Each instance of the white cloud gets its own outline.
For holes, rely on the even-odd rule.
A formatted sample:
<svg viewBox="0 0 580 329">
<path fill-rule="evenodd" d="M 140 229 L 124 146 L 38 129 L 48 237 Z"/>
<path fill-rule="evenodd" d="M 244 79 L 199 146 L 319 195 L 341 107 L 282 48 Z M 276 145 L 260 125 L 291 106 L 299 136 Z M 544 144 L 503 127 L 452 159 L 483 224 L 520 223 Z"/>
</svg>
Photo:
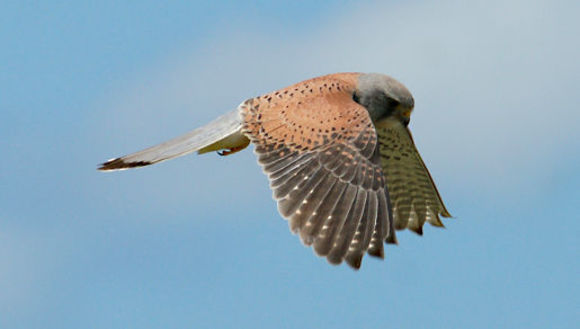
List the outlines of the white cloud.
<svg viewBox="0 0 580 329">
<path fill-rule="evenodd" d="M 278 31 L 261 31 L 251 28 L 224 33 L 214 41 L 173 55 L 155 69 L 148 70 L 134 80 L 134 86 L 124 88 L 109 105 L 119 119 L 113 137 L 130 136 L 119 151 L 130 151 L 186 131 L 234 107 L 246 98 L 317 75 L 340 71 L 384 72 L 400 79 L 411 89 L 416 99 L 412 128 L 421 152 L 444 190 L 453 185 L 459 190 L 483 186 L 486 190 L 527 188 L 539 181 L 528 182 L 528 176 L 556 169 L 553 158 L 580 139 L 575 126 L 580 119 L 576 107 L 580 100 L 576 90 L 580 73 L 580 50 L 575 33 L 580 27 L 575 15 L 580 7 L 576 2 L 526 1 L 448 1 L 366 5 L 346 10 L 305 34 L 280 37 Z"/>
</svg>

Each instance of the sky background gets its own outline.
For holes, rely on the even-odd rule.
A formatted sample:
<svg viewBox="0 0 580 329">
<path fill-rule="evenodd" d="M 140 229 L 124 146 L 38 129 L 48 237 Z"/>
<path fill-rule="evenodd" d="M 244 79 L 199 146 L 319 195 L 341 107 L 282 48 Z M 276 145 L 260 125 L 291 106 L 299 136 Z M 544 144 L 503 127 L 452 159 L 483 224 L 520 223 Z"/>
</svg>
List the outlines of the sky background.
<svg viewBox="0 0 580 329">
<path fill-rule="evenodd" d="M 185 1 L 0 1 L 0 234 L 0 328 L 482 328 L 576 328 L 580 320 L 580 216 L 577 209 L 580 204 L 580 59 L 580 1 L 337 1 L 310 1 L 287 2 Z M 278 214 L 267 181 L 250 150 L 224 159 L 213 154 L 187 157 L 138 170 L 110 173 L 96 172 L 97 163 L 161 142 L 192 129 L 236 107 L 243 100 L 314 76 L 341 71 L 382 72 L 396 77 L 414 93 L 416 106 L 410 126 L 417 144 L 454 219 L 445 220 L 446 230 L 427 227 L 423 237 L 400 231 L 399 246 L 387 246 L 385 261 L 365 257 L 361 271 L 330 265 L 301 244 Z"/>
</svg>

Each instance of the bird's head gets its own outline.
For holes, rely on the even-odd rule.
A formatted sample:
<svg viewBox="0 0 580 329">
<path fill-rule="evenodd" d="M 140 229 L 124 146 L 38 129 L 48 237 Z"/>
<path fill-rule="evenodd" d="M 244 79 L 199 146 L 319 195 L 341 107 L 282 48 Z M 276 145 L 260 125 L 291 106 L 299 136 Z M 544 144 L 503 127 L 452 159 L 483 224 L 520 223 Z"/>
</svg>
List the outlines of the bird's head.
<svg viewBox="0 0 580 329">
<path fill-rule="evenodd" d="M 361 74 L 358 79 L 357 84 L 357 88 L 353 94 L 353 99 L 366 108 L 373 122 L 384 121 L 396 121 L 400 122 L 405 126 L 409 125 L 411 113 L 414 107 L 414 100 L 408 89 L 402 84 L 391 77 L 381 74 L 372 73 L 370 74 Z"/>
</svg>

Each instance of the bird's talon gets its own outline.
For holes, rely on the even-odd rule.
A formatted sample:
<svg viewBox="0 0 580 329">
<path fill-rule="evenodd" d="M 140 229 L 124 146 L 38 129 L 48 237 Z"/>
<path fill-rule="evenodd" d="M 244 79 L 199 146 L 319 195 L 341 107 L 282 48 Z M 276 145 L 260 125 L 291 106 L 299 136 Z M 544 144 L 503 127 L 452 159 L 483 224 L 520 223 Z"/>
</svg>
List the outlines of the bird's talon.
<svg viewBox="0 0 580 329">
<path fill-rule="evenodd" d="M 239 151 L 244 148 L 239 148 L 235 147 L 235 148 L 226 149 L 218 151 L 217 150 L 218 155 L 222 156 L 226 156 L 230 155 Z"/>
</svg>

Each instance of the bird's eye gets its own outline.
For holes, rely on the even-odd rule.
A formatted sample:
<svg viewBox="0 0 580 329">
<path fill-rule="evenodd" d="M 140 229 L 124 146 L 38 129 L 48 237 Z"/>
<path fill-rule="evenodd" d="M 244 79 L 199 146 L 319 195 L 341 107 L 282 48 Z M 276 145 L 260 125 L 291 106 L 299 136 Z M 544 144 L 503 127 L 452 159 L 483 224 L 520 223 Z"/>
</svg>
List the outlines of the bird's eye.
<svg viewBox="0 0 580 329">
<path fill-rule="evenodd" d="M 392 98 L 388 97 L 386 99 L 386 107 L 389 109 L 395 109 L 399 104 L 400 106 L 400 102 Z"/>
<path fill-rule="evenodd" d="M 356 92 L 353 92 L 352 97 L 353 101 L 359 104 L 360 104 L 360 99 Z"/>
</svg>

